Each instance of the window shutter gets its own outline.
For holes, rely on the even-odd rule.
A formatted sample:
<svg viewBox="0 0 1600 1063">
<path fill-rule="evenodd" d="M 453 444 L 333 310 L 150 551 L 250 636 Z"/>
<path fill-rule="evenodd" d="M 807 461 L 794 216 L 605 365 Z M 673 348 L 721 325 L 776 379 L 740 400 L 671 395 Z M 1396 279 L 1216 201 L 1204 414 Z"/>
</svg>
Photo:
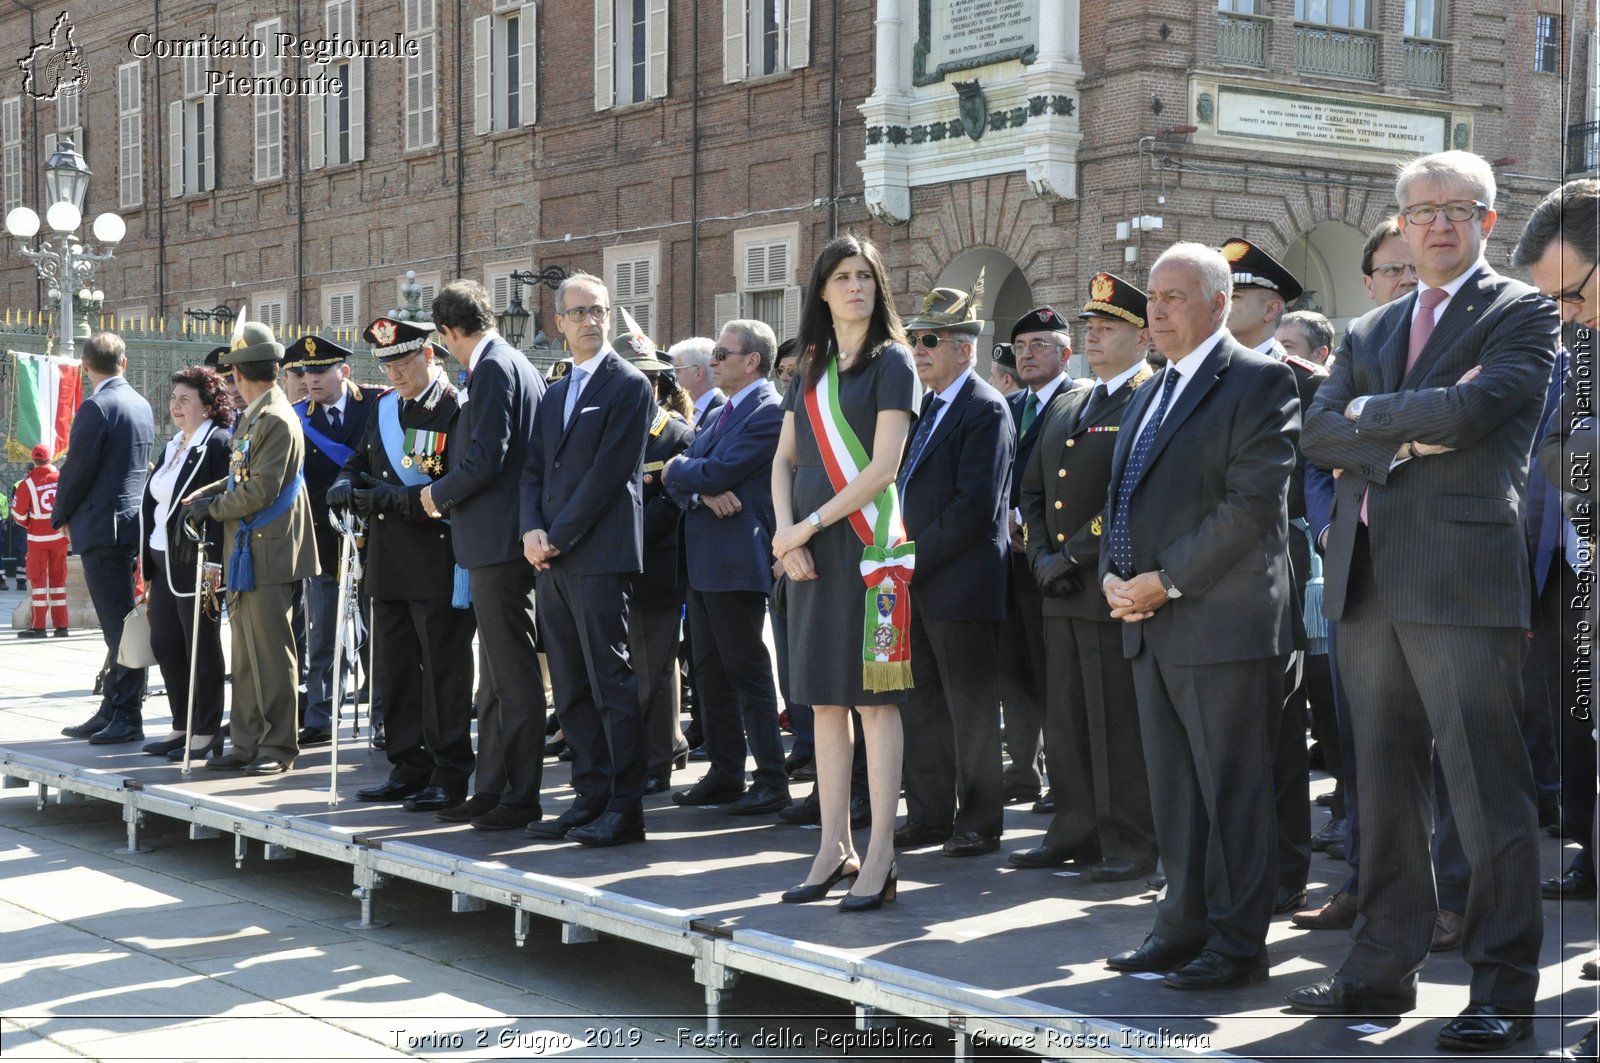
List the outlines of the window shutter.
<svg viewBox="0 0 1600 1063">
<path fill-rule="evenodd" d="M 323 168 L 326 163 L 326 131 L 329 124 L 330 112 L 335 96 L 330 93 L 325 95 L 319 92 L 311 91 L 306 94 L 307 100 L 305 108 L 308 117 L 307 156 L 307 168 L 314 170 Z M 308 68 L 309 79 L 315 85 L 315 79 L 327 73 L 328 65 L 313 63 Z"/>
<path fill-rule="evenodd" d="M 491 291 L 491 303 L 494 310 L 497 314 L 502 311 L 509 305 L 511 289 L 511 279 L 509 274 L 497 274 L 492 278 Z"/>
<path fill-rule="evenodd" d="M 533 3 L 523 3 L 520 10 L 519 26 L 521 126 L 533 126 L 537 119 L 537 6 Z"/>
<path fill-rule="evenodd" d="M 350 138 L 351 161 L 362 161 L 365 157 L 365 132 L 364 113 L 365 99 L 364 76 L 364 59 L 358 55 L 348 63 L 351 81 L 349 88 Z"/>
<path fill-rule="evenodd" d="M 787 67 L 792 70 L 808 67 L 810 59 L 811 0 L 788 0 L 787 27 Z"/>
<path fill-rule="evenodd" d="M 204 148 L 205 178 L 202 191 L 214 191 L 217 183 L 217 172 L 216 149 L 218 136 L 217 111 L 218 95 L 206 95 L 201 101 L 205 133 Z"/>
<path fill-rule="evenodd" d="M 181 100 L 169 104 L 168 156 L 169 170 L 169 188 L 171 196 L 178 197 L 184 195 L 184 104 Z"/>
<path fill-rule="evenodd" d="M 777 334 L 780 342 L 792 338 L 797 334 L 801 314 L 803 298 L 802 288 L 798 286 L 790 286 L 783 289 L 783 318 L 782 327 Z"/>
<path fill-rule="evenodd" d="M 748 0 L 723 0 L 724 28 L 724 83 L 732 83 L 740 81 L 747 77 L 748 65 L 746 42 L 748 19 Z"/>
<path fill-rule="evenodd" d="M 646 93 L 648 98 L 657 99 L 664 98 L 668 91 L 668 0 L 648 0 L 646 26 L 647 42 L 646 73 Z"/>
<path fill-rule="evenodd" d="M 491 62 L 491 16 L 475 18 L 473 26 L 474 54 L 474 133 L 480 136 L 487 133 L 493 128 L 493 80 Z"/>
<path fill-rule="evenodd" d="M 742 317 L 740 297 L 738 293 L 716 294 L 714 301 L 714 314 L 715 320 L 712 325 L 719 332 L 728 322 Z"/>
<path fill-rule="evenodd" d="M 615 95 L 613 68 L 615 53 L 612 0 L 594 0 L 595 20 L 594 53 L 594 67 L 595 110 L 600 111 L 609 109 L 614 105 Z"/>
</svg>

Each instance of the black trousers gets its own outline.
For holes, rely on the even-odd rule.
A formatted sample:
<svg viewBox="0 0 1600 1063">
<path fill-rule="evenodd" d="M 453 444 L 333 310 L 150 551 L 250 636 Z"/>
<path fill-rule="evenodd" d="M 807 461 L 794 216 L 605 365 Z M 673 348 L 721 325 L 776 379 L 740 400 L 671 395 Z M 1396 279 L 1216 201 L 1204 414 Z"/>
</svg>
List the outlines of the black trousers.
<svg viewBox="0 0 1600 1063">
<path fill-rule="evenodd" d="M 788 791 L 772 659 L 763 639 L 767 601 L 766 594 L 747 591 L 703 592 L 690 589 L 687 602 L 704 741 L 714 775 L 727 784 L 743 784 L 747 748 L 754 761 L 753 784 Z"/>
<path fill-rule="evenodd" d="M 479 721 L 478 779 L 474 788 L 477 793 L 499 795 L 503 804 L 539 808 L 543 766 L 543 745 L 547 710 L 543 681 L 535 647 L 534 568 L 521 558 L 502 563 L 470 569 L 469 577 L 474 613 L 494 698 L 488 711 Z M 387 645 L 377 650 L 380 660 L 392 652 Z"/>
<path fill-rule="evenodd" d="M 583 574 L 564 571 L 558 563 L 541 577 L 538 612 L 562 733 L 573 752 L 572 785 L 577 794 L 574 808 L 615 811 L 631 816 L 641 814 L 646 774 L 645 735 L 636 682 L 629 659 L 627 638 L 629 577 L 623 574 Z"/>
<path fill-rule="evenodd" d="M 645 731 L 647 773 L 653 777 L 669 777 L 673 758 L 688 749 L 680 729 L 679 714 L 675 707 L 674 688 L 680 681 L 678 662 L 683 604 L 642 606 L 630 602 L 628 621 L 628 645 L 640 699 Z"/>
<path fill-rule="evenodd" d="M 913 588 L 910 634 L 914 687 L 901 711 L 904 723 L 903 778 L 909 823 L 997 838 L 1002 834 L 1004 803 L 1000 741 L 999 686 L 992 663 L 997 640 L 996 621 L 950 621 L 926 617 L 918 612 Z"/>
<path fill-rule="evenodd" d="M 1097 842 L 1104 857 L 1131 860 L 1153 868 L 1158 854 L 1132 668 L 1123 653 L 1121 622 L 1047 616 L 1044 620 L 1045 638 L 1051 650 L 1047 664 L 1045 744 L 1056 808 L 1044 840 L 1051 847 L 1077 849 Z"/>
<path fill-rule="evenodd" d="M 109 665 L 105 677 L 99 714 L 113 721 L 138 726 L 142 725 L 142 704 L 146 691 L 147 669 L 127 669 L 115 661 L 125 620 L 134 603 L 134 576 L 138 552 L 134 546 L 105 546 L 86 550 L 80 554 L 87 588 L 101 626 L 104 641 L 109 651 Z"/>
<path fill-rule="evenodd" d="M 1132 663 L 1158 844 L 1169 886 L 1158 904 L 1154 935 L 1179 947 L 1209 949 L 1238 960 L 1254 959 L 1263 948 L 1274 901 L 1275 821 L 1272 790 L 1271 741 L 1283 700 L 1283 657 L 1191 666 L 1163 662 L 1147 641 Z"/>
<path fill-rule="evenodd" d="M 180 565 L 169 572 L 166 552 L 150 551 L 151 570 L 146 573 L 152 649 L 164 679 L 174 730 L 195 735 L 218 735 L 223 716 L 225 667 L 220 635 L 220 615 L 207 615 L 202 609 L 196 641 L 193 597 L 176 597 L 168 584 L 168 577 L 180 593 L 192 594 L 195 574 L 192 566 Z M 194 721 L 192 727 L 187 720 L 191 662 L 194 670 Z"/>
<path fill-rule="evenodd" d="M 471 732 L 473 613 L 452 608 L 448 599 L 387 601 L 373 600 L 374 635 L 382 644 L 372 687 L 381 692 L 386 709 L 386 753 L 391 765 L 392 782 L 438 786 L 458 797 L 464 797 L 474 766 Z"/>
<path fill-rule="evenodd" d="M 1434 751 L 1449 787 L 1461 845 L 1472 870 L 1466 899 L 1462 957 L 1473 969 L 1469 999 L 1529 1014 L 1537 991 L 1543 929 L 1533 776 L 1520 734 L 1522 695 L 1520 668 L 1525 637 L 1521 629 L 1424 624 L 1394 620 L 1374 576 L 1365 534 L 1357 535 L 1338 646 L 1340 670 L 1351 704 L 1365 851 L 1354 945 L 1340 969 L 1342 977 L 1383 989 L 1409 983 L 1428 957 L 1437 906 L 1429 843 L 1433 828 L 1432 792 Z"/>
<path fill-rule="evenodd" d="M 1044 696 L 1046 672 L 1041 598 L 1024 554 L 1010 554 L 1012 570 L 1007 619 L 1001 625 L 999 641 L 1000 693 L 1003 708 L 1004 740 L 1009 763 L 1004 770 L 1004 783 L 1008 790 L 1036 791 L 1041 783 L 1040 761 L 1045 711 Z"/>
</svg>

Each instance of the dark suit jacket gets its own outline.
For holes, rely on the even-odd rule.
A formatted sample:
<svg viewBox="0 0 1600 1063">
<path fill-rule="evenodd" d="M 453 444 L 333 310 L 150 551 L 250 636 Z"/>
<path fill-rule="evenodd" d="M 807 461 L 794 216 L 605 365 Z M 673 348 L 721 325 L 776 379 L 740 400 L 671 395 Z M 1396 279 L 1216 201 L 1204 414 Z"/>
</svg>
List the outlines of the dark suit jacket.
<svg viewBox="0 0 1600 1063">
<path fill-rule="evenodd" d="M 1344 471 L 1337 487 L 1326 559 L 1324 613 L 1335 621 L 1342 616 L 1363 490 L 1368 490 L 1369 542 L 1373 569 L 1394 620 L 1428 624 L 1526 627 L 1530 598 L 1529 567 L 1520 518 L 1530 451 L 1557 345 L 1558 320 L 1553 306 L 1532 288 L 1484 269 L 1470 277 L 1450 301 L 1410 373 L 1404 373 L 1415 294 L 1365 314 L 1348 328 L 1330 379 L 1323 385 L 1307 419 L 1304 448 L 1309 461 Z M 1410 441 L 1451 446 L 1453 452 L 1406 461 L 1390 469 L 1399 447 Z M 1343 416 L 1350 399 L 1370 395 L 1358 424 Z M 1483 373 L 1465 386 L 1456 381 L 1476 365 Z"/>
<path fill-rule="evenodd" d="M 1145 642 L 1167 662 L 1189 666 L 1265 658 L 1289 653 L 1292 648 L 1292 596 L 1286 551 L 1288 483 L 1294 467 L 1300 420 L 1293 373 L 1283 364 L 1244 347 L 1226 335 L 1208 352 L 1189 355 L 1203 362 L 1167 412 L 1128 505 L 1135 569 L 1139 573 L 1165 570 L 1183 597 L 1165 603 L 1146 621 L 1124 625 L 1124 651 L 1131 659 Z M 1161 393 L 1161 380 L 1153 380 L 1133 397 L 1125 409 L 1109 480 L 1105 525 L 1108 532 L 1117 514 L 1118 487 L 1145 412 Z M 1102 552 L 1096 584 L 1112 569 L 1109 550 Z"/>
<path fill-rule="evenodd" d="M 332 527 L 325 499 L 326 491 L 339 473 L 341 462 L 324 452 L 307 433 L 306 445 L 305 477 L 312 508 L 315 536 L 323 576 L 334 576 L 339 554 L 339 538 Z M 326 406 L 305 400 L 295 404 L 296 413 L 304 415 L 311 427 L 331 441 L 354 449 L 360 442 L 377 396 L 383 393 L 383 388 L 356 385 L 346 380 L 344 387 L 347 394 L 339 431 L 334 431 L 329 420 Z"/>
<path fill-rule="evenodd" d="M 646 444 L 642 492 L 644 554 L 642 572 L 633 582 L 630 602 L 641 606 L 656 607 L 682 606 L 684 599 L 681 553 L 683 513 L 662 482 L 662 471 L 666 462 L 688 450 L 695 439 L 695 432 L 686 419 L 653 406 Z"/>
<path fill-rule="evenodd" d="M 782 402 L 772 385 L 764 380 L 758 389 L 735 406 L 722 430 L 714 432 L 715 419 L 708 420 L 683 458 L 672 465 L 665 486 L 685 512 L 684 542 L 691 587 L 700 592 L 737 591 L 771 592 L 771 543 L 775 522 L 771 492 L 771 471 L 783 418 Z M 742 511 L 725 519 L 716 517 L 709 508 L 693 500 L 695 495 L 713 495 L 732 490 L 739 499 Z"/>
<path fill-rule="evenodd" d="M 1024 387 L 1015 393 L 1005 398 L 1012 416 L 1015 441 L 1015 459 L 1010 487 L 1009 504 L 1012 508 L 1019 506 L 1021 473 L 1026 466 L 1038 439 L 1042 420 L 1047 407 L 1039 410 L 1034 421 L 1025 434 L 1021 429 L 1026 400 L 1031 391 L 1028 387 Z M 1073 390 L 1073 381 L 1063 375 L 1062 381 L 1054 393 L 1052 400 Z"/>
<path fill-rule="evenodd" d="M 536 415 L 532 449 L 521 474 L 521 532 L 542 528 L 561 553 L 551 564 L 580 574 L 637 573 L 642 570 L 642 466 L 654 390 L 644 375 L 607 347 L 592 359 L 593 374 L 584 389 L 567 426 L 563 427 L 564 408 L 573 372 L 554 383 Z"/>
<path fill-rule="evenodd" d="M 522 353 L 496 336 L 480 356 L 468 380 L 468 399 L 447 445 L 448 473 L 432 485 L 430 495 L 437 508 L 449 519 L 456 562 L 469 569 L 503 563 L 523 557 L 518 520 L 520 501 L 519 478 L 531 455 L 536 413 L 546 392 L 545 382 Z"/>
<path fill-rule="evenodd" d="M 989 385 L 971 373 L 939 421 L 914 467 L 902 471 L 904 520 L 908 536 L 916 542 L 916 565 L 911 585 L 914 607 L 930 620 L 999 621 L 1005 618 L 1007 565 L 1010 551 L 1007 516 L 1016 441 L 1005 398 Z M 924 397 L 921 414 L 926 415 L 931 394 Z"/>
<path fill-rule="evenodd" d="M 1022 471 L 1021 507 L 1027 531 L 1027 552 L 1030 568 L 1044 552 L 1062 552 L 1079 563 L 1083 586 L 1064 597 L 1041 597 L 1044 615 L 1110 621 L 1110 609 L 1097 579 L 1104 532 L 1105 502 L 1113 457 L 1120 436 L 1122 415 L 1133 394 L 1155 376 L 1146 365 L 1096 409 L 1093 419 L 1079 426 L 1080 417 L 1093 391 L 1092 387 L 1059 392 L 1046 411 L 1033 455 Z"/>
<path fill-rule="evenodd" d="M 698 417 L 693 426 L 697 432 L 703 429 L 708 429 L 715 421 L 727 399 L 719 390 L 714 390 L 703 414 Z"/>
<path fill-rule="evenodd" d="M 186 559 L 191 575 L 184 583 L 185 588 L 191 586 L 194 557 L 192 545 L 181 526 L 182 498 L 227 475 L 232 438 L 230 430 L 209 423 L 198 430 L 206 435 L 185 454 L 175 482 L 173 503 L 165 523 L 167 546 L 169 589 L 176 590 L 171 581 L 171 572 L 181 559 Z M 155 571 L 150 558 L 149 537 L 154 525 L 156 502 L 149 489 L 148 477 L 142 499 L 140 526 L 140 550 L 145 574 Z M 205 535 L 208 561 L 219 564 L 224 560 L 223 528 L 219 520 L 208 520 Z M 164 449 L 153 456 L 156 463 L 163 461 Z"/>
<path fill-rule="evenodd" d="M 70 431 L 68 454 L 61 471 L 51 523 L 56 529 L 70 524 L 71 549 L 78 554 L 98 547 L 135 545 L 139 531 L 141 500 L 155 431 L 152 411 L 147 401 L 120 375 L 105 380 L 77 411 Z"/>
</svg>

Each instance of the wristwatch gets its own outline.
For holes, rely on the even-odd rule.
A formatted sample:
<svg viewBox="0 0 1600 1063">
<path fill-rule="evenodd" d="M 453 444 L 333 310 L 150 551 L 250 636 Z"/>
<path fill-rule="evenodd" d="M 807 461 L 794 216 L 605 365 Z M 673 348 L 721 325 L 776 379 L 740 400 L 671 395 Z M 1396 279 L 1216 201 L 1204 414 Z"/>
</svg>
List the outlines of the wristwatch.
<svg viewBox="0 0 1600 1063">
<path fill-rule="evenodd" d="M 814 531 L 820 531 L 824 527 L 822 519 L 818 511 L 812 511 L 806 519 Z"/>
<path fill-rule="evenodd" d="M 1170 578 L 1164 570 L 1159 570 L 1158 576 L 1165 590 L 1168 599 L 1176 599 L 1181 597 L 1182 593 L 1173 583 Z"/>
</svg>

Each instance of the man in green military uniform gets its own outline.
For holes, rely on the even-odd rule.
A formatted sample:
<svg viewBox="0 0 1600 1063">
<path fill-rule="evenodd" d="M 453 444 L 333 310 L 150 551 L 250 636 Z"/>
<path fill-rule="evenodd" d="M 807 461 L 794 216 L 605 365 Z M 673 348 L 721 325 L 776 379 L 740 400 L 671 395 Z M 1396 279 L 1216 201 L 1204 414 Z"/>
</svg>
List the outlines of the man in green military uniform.
<svg viewBox="0 0 1600 1063">
<path fill-rule="evenodd" d="M 294 638 L 290 621 L 294 586 L 318 572 L 310 506 L 303 475 L 305 444 L 300 422 L 277 380 L 284 349 L 267 326 L 246 321 L 222 364 L 232 368 L 245 407 L 235 427 L 229 476 L 189 496 L 186 520 L 195 525 L 208 518 L 223 521 L 227 556 L 226 579 L 234 639 L 230 753 L 208 761 L 208 768 L 271 776 L 289 770 L 299 750 L 296 735 L 297 679 Z"/>
</svg>

